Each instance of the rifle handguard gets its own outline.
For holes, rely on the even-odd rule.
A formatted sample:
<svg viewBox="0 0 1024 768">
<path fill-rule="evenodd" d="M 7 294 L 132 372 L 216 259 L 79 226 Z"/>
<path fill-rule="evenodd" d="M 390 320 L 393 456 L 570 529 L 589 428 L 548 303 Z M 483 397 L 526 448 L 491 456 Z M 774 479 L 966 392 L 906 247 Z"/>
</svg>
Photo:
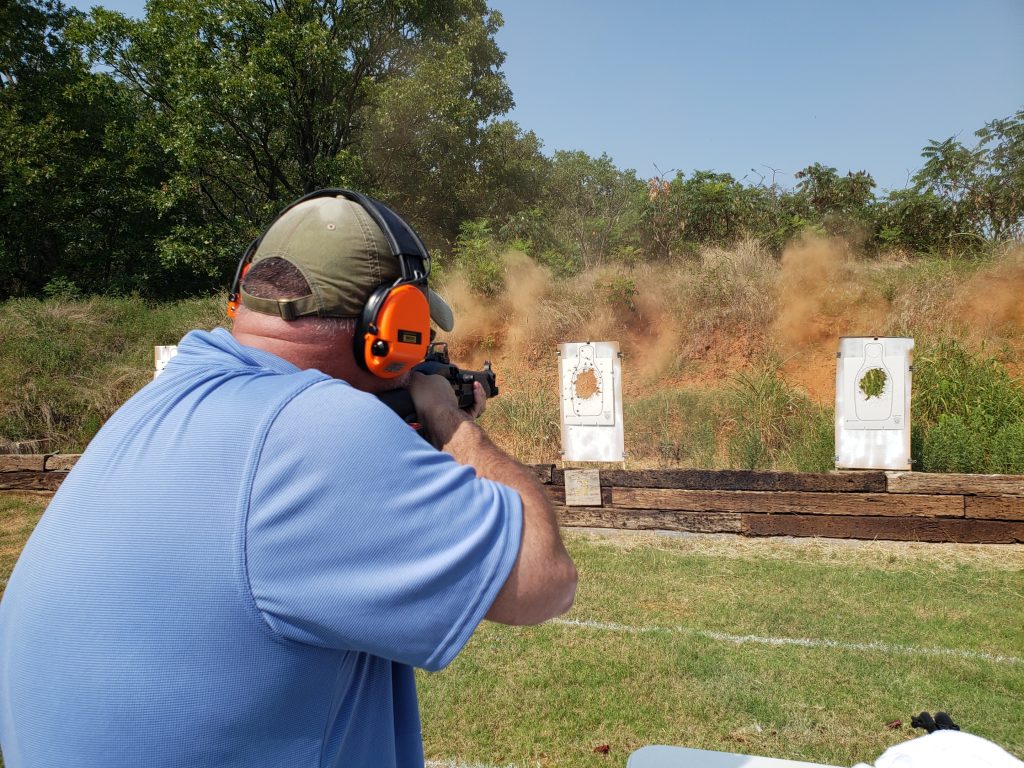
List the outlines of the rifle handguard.
<svg viewBox="0 0 1024 768">
<path fill-rule="evenodd" d="M 489 361 L 485 362 L 482 371 L 462 370 L 450 362 L 446 343 L 432 343 L 424 361 L 416 365 L 412 370 L 427 375 L 441 375 L 453 386 L 460 409 L 469 410 L 474 404 L 473 383 L 479 380 L 488 399 L 499 394 L 496 382 L 496 376 Z M 377 394 L 378 398 L 392 409 L 405 421 L 415 427 L 423 434 L 422 426 L 409 391 L 405 389 L 396 389 Z"/>
</svg>

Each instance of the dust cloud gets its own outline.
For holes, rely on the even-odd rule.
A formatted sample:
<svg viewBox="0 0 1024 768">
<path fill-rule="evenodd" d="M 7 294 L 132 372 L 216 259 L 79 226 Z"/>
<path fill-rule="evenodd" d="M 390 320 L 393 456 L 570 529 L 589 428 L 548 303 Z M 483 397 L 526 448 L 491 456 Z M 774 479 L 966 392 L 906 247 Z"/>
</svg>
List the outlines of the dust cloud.
<svg viewBox="0 0 1024 768">
<path fill-rule="evenodd" d="M 834 395 L 835 355 L 839 338 L 843 336 L 885 336 L 889 323 L 889 307 L 877 292 L 864 283 L 861 272 L 854 263 L 854 246 L 845 241 L 814 236 L 799 238 L 784 249 L 776 285 L 778 311 L 772 330 L 774 344 L 783 357 L 783 370 L 787 380 L 801 387 L 818 402 L 828 402 Z"/>
<path fill-rule="evenodd" d="M 1024 247 L 1016 247 L 1001 260 L 992 266 L 976 273 L 964 285 L 961 296 L 965 318 L 976 333 L 984 336 L 1009 326 L 1015 326 L 1019 329 L 1024 329 Z"/>
<path fill-rule="evenodd" d="M 505 297 L 508 304 L 507 325 L 504 348 L 507 353 L 519 357 L 533 350 L 536 345 L 543 343 L 550 331 L 550 316 L 541 309 L 552 282 L 552 277 L 549 270 L 539 265 L 525 254 L 517 251 L 509 251 L 504 256 L 506 275 Z"/>
<path fill-rule="evenodd" d="M 670 374 L 678 367 L 682 354 L 682 331 L 679 320 L 671 310 L 678 302 L 679 289 L 667 275 L 660 271 L 652 271 L 642 275 L 637 282 L 638 293 L 635 298 L 636 316 L 627 353 L 630 357 L 630 364 L 642 380 L 654 380 Z"/>
<path fill-rule="evenodd" d="M 777 285 L 778 313 L 773 327 L 777 340 L 785 351 L 796 351 L 832 336 L 832 329 L 822 321 L 822 316 L 835 300 L 837 293 L 837 286 L 846 256 L 846 249 L 837 242 L 818 237 L 805 237 L 792 242 L 783 252 Z"/>
<path fill-rule="evenodd" d="M 504 253 L 505 288 L 492 298 L 474 293 L 464 275 L 455 272 L 440 291 L 451 305 L 455 318 L 455 328 L 446 338 L 453 348 L 453 357 L 458 356 L 459 364 L 468 367 L 477 366 L 497 354 L 515 359 L 529 355 L 535 346 L 542 344 L 549 331 L 549 313 L 544 312 L 544 302 L 552 280 L 550 272 L 521 252 L 511 251 Z"/>
</svg>

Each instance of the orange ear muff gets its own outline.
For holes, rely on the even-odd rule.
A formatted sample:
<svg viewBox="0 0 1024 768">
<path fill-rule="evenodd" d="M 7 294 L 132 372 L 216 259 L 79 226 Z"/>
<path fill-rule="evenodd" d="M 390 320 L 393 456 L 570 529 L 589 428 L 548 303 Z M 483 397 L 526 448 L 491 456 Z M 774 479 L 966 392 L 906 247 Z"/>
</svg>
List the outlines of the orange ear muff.
<svg viewBox="0 0 1024 768">
<path fill-rule="evenodd" d="M 355 358 L 362 368 L 379 377 L 388 379 L 398 377 L 422 361 L 426 355 L 430 341 L 430 312 L 427 298 L 422 289 L 415 284 L 403 283 L 396 286 L 380 287 L 367 301 L 355 338 Z"/>
<path fill-rule="evenodd" d="M 239 267 L 235 282 L 231 294 L 230 292 L 227 308 L 227 314 L 229 318 L 234 319 L 241 302 L 240 294 L 241 292 L 241 281 L 245 276 L 251 266 L 251 261 L 244 261 L 245 257 L 243 257 L 243 262 Z"/>
</svg>

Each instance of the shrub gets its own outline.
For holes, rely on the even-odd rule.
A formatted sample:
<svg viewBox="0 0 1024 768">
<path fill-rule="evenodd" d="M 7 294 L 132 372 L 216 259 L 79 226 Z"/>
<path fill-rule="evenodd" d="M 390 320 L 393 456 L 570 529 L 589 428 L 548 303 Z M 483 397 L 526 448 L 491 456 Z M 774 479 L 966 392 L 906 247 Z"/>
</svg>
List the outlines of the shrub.
<svg viewBox="0 0 1024 768">
<path fill-rule="evenodd" d="M 504 266 L 498 249 L 491 235 L 488 222 L 482 219 L 464 222 L 460 227 L 460 232 L 454 248 L 454 260 L 464 271 L 471 287 L 477 292 L 490 296 L 497 294 L 504 286 Z"/>
<path fill-rule="evenodd" d="M 483 418 L 483 425 L 495 438 L 501 447 L 519 460 L 528 463 L 556 462 L 560 456 L 561 440 L 559 417 L 559 402 L 549 387 L 537 387 L 533 389 L 518 389 L 515 384 L 511 387 L 501 382 L 502 395 L 489 401 Z"/>
<path fill-rule="evenodd" d="M 129 397 L 153 376 L 153 345 L 174 344 L 191 328 L 215 326 L 225 315 L 222 299 L 189 300 L 166 304 L 147 302 L 137 298 L 93 298 L 83 301 L 18 299 L 0 305 L 0 444 L 31 441 L 40 451 L 80 451 L 104 422 Z"/>
<path fill-rule="evenodd" d="M 921 433 L 914 446 L 921 452 L 914 457 L 924 471 L 967 472 L 983 472 L 1018 471 L 1003 468 L 1021 467 L 1022 437 L 1024 433 L 1024 391 L 997 358 L 969 351 L 958 341 L 942 341 L 925 347 L 914 364 L 913 417 Z"/>
<path fill-rule="evenodd" d="M 946 413 L 941 415 L 937 423 L 925 433 L 923 445 L 922 469 L 927 472 L 963 472 L 970 473 L 983 471 L 986 466 L 985 457 L 986 452 L 984 435 L 979 434 L 968 421 L 959 415 Z"/>
<path fill-rule="evenodd" d="M 809 403 L 805 408 L 801 409 L 795 421 L 793 437 L 788 452 L 789 463 L 796 471 L 807 472 L 826 472 L 835 469 L 835 427 L 834 410 L 830 408 L 817 407 Z"/>
<path fill-rule="evenodd" d="M 582 268 L 582 262 L 575 256 L 553 249 L 544 249 L 537 257 L 537 262 L 543 266 L 549 268 L 555 277 L 561 279 L 567 278 L 578 274 Z"/>
<path fill-rule="evenodd" d="M 622 275 L 611 275 L 598 282 L 597 287 L 607 304 L 612 307 L 632 311 L 636 310 L 635 298 L 639 295 L 635 279 Z"/>
<path fill-rule="evenodd" d="M 726 448 L 730 464 L 735 467 L 752 470 L 774 467 L 786 454 L 796 430 L 797 417 L 803 416 L 811 405 L 806 397 L 789 386 L 780 375 L 778 360 L 768 359 L 756 365 L 752 370 L 734 375 L 726 401 L 726 409 L 731 429 Z"/>
<path fill-rule="evenodd" d="M 672 390 L 661 390 L 642 397 L 627 399 L 624 403 L 624 420 L 627 458 L 632 462 L 662 466 L 697 468 L 715 468 L 718 464 L 719 397 L 714 393 Z"/>
<path fill-rule="evenodd" d="M 1024 421 L 1003 426 L 993 437 L 991 443 L 992 462 L 990 468 L 992 472 L 1011 474 L 1024 474 Z"/>
</svg>

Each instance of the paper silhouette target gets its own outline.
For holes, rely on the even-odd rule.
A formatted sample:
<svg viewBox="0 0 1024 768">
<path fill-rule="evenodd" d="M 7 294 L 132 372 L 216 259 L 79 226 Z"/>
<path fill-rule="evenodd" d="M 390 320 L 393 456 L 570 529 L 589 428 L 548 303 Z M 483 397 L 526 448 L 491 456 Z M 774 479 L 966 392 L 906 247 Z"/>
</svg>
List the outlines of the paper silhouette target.
<svg viewBox="0 0 1024 768">
<path fill-rule="evenodd" d="M 844 396 L 842 402 L 845 430 L 902 430 L 906 420 L 906 409 L 902 398 L 908 365 L 905 354 L 894 341 L 887 339 L 872 339 L 848 350 L 841 360 L 843 364 L 840 378 Z M 886 343 L 897 348 L 886 350 Z"/>
<path fill-rule="evenodd" d="M 611 360 L 605 360 L 600 366 L 595 360 L 595 350 L 592 344 L 580 346 L 575 364 L 572 370 L 569 398 L 571 414 L 586 420 L 592 420 L 600 416 L 602 421 L 579 421 L 580 424 L 587 423 L 614 424 L 614 411 L 607 401 L 606 394 L 613 392 L 614 387 L 611 375 Z"/>
</svg>

